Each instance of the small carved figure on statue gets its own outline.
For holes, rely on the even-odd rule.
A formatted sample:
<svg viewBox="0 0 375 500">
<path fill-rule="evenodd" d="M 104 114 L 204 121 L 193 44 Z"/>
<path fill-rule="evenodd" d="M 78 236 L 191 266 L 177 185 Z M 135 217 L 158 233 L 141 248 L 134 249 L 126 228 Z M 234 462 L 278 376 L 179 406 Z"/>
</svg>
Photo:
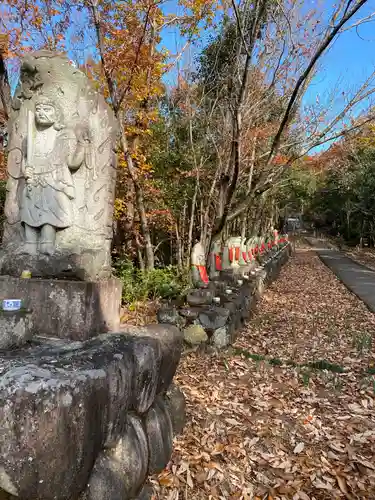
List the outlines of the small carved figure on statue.
<svg viewBox="0 0 375 500">
<path fill-rule="evenodd" d="M 9 137 L 7 169 L 8 175 L 4 213 L 5 217 L 2 242 L 4 251 L 0 259 L 0 269 L 3 274 L 19 277 L 24 269 L 28 269 L 34 277 L 88 280 L 106 279 L 112 275 L 111 260 L 112 221 L 115 195 L 117 154 L 118 123 L 104 96 L 100 95 L 84 73 L 72 66 L 68 58 L 64 55 L 44 50 L 26 54 L 21 63 L 20 79 L 13 99 L 8 123 Z"/>
<path fill-rule="evenodd" d="M 24 183 L 22 191 L 20 207 L 21 222 L 24 224 L 25 238 L 24 252 L 30 254 L 42 253 L 52 255 L 55 249 L 56 230 L 69 228 L 73 222 L 73 206 L 72 201 L 75 197 L 75 191 L 73 182 L 72 173 L 80 167 L 84 159 L 87 134 L 81 132 L 78 138 L 76 131 L 64 127 L 62 111 L 55 102 L 45 97 L 41 97 L 35 103 L 35 115 L 29 110 L 26 142 L 27 146 L 23 159 L 23 171 Z"/>
</svg>

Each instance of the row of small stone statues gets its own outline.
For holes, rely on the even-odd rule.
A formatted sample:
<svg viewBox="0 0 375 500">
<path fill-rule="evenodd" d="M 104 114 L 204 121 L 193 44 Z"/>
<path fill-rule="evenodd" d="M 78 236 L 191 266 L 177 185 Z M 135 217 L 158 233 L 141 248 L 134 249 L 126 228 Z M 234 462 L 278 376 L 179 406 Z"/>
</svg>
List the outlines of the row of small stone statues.
<svg viewBox="0 0 375 500">
<path fill-rule="evenodd" d="M 267 255 L 276 251 L 288 241 L 288 235 L 279 235 L 278 230 L 274 230 L 266 236 L 253 236 L 249 238 L 244 238 L 240 236 L 231 236 L 224 244 L 218 240 L 212 244 L 211 251 L 208 256 L 208 273 L 206 266 L 206 257 L 203 245 L 199 242 L 195 244 L 192 250 L 191 262 L 192 266 L 192 277 L 194 285 L 200 287 L 207 285 L 210 280 L 214 280 L 220 277 L 221 272 L 241 270 L 240 267 L 245 272 L 250 272 L 255 269 L 266 259 Z"/>
</svg>

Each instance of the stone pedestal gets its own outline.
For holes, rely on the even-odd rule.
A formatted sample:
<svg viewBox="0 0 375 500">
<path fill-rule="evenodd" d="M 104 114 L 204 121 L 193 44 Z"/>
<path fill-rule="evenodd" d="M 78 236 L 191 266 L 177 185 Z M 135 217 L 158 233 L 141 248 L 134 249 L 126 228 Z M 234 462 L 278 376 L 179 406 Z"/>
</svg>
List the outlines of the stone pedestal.
<svg viewBox="0 0 375 500">
<path fill-rule="evenodd" d="M 183 396 L 179 391 L 168 391 L 179 361 L 182 347 L 182 333 L 175 327 L 168 325 L 156 325 L 137 329 L 132 333 L 105 334 L 83 342 L 74 342 L 57 339 L 36 338 L 22 348 L 0 353 L 0 415 L 1 429 L 0 452 L 0 500 L 5 491 L 20 500 L 38 499 L 49 500 L 85 499 L 90 500 L 129 500 L 137 497 L 149 474 L 160 472 L 170 460 L 173 432 L 179 432 L 184 422 L 185 404 Z"/>
<path fill-rule="evenodd" d="M 30 271 L 33 277 L 46 279 L 50 278 L 54 279 L 71 280 L 91 281 L 109 279 L 112 274 L 109 244 L 109 240 L 105 247 L 86 249 L 78 249 L 67 255 L 61 251 L 57 251 L 52 255 L 42 255 L 44 254 L 31 255 L 20 253 L 12 249 L 10 244 L 7 245 L 6 250 L 0 257 L 1 274 L 15 277 L 19 277 L 24 270 Z"/>
<path fill-rule="evenodd" d="M 46 279 L 23 279 L 6 276 L 0 276 L 0 300 L 7 299 L 22 299 L 26 308 L 32 311 L 30 319 L 32 336 L 39 335 L 49 337 L 58 337 L 63 339 L 80 340 L 86 340 L 99 334 L 119 330 L 120 321 L 121 293 L 122 289 L 121 282 L 117 279 L 112 279 L 93 282 Z"/>
</svg>

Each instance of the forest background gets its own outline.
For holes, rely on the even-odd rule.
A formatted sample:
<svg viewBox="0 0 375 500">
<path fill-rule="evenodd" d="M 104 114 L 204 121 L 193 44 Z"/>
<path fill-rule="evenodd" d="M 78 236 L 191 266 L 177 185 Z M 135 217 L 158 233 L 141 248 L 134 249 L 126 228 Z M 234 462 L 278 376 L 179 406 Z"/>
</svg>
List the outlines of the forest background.
<svg viewBox="0 0 375 500">
<path fill-rule="evenodd" d="M 10 90 L 16 84 L 20 58 L 25 52 L 44 48 L 67 53 L 72 62 L 85 72 L 110 103 L 120 125 L 119 170 L 116 194 L 113 249 L 116 272 L 124 279 L 124 301 L 174 295 L 185 286 L 192 245 L 199 239 L 208 252 L 213 241 L 232 235 L 264 235 L 274 227 L 280 227 L 287 216 L 300 215 L 312 223 L 357 244 L 365 238 L 373 244 L 375 240 L 375 137 L 373 96 L 375 91 L 375 0 L 314 1 L 292 0 L 181 0 L 177 1 L 133 0 L 116 1 L 98 0 L 1 0 L 0 5 L 0 53 L 0 125 L 6 142 L 6 123 L 10 107 Z M 0 151 L 1 176 L 6 179 L 6 150 Z"/>
</svg>

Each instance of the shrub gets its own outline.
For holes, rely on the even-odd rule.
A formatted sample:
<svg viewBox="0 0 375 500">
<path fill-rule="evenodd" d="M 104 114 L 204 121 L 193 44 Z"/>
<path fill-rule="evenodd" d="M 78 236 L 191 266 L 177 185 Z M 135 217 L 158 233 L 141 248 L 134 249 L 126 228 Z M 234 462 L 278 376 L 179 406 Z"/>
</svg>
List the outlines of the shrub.
<svg viewBox="0 0 375 500">
<path fill-rule="evenodd" d="M 183 273 L 175 266 L 170 266 L 163 268 L 158 268 L 143 271 L 136 268 L 132 262 L 126 259 L 119 259 L 114 264 L 114 269 L 115 275 L 123 282 L 123 301 L 128 304 L 138 301 L 144 301 L 148 299 L 154 300 L 159 298 L 164 299 L 174 298 L 184 293 L 189 286 L 188 275 Z"/>
</svg>

